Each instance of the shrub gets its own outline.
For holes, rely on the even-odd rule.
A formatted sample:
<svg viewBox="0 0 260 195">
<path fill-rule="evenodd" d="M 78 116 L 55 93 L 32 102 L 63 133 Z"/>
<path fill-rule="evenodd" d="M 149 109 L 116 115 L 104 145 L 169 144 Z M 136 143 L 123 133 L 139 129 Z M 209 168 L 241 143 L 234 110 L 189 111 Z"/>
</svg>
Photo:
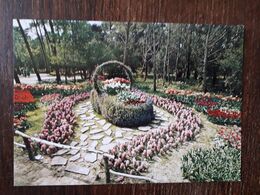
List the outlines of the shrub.
<svg viewBox="0 0 260 195">
<path fill-rule="evenodd" d="M 145 125 L 149 123 L 154 117 L 153 108 L 153 104 L 151 100 L 149 99 L 144 103 L 136 105 L 132 105 L 130 104 L 126 105 L 122 102 L 118 101 L 117 97 L 115 96 L 104 96 L 102 100 L 100 102 L 99 100 L 101 112 L 104 118 L 105 118 L 114 125 L 128 127 L 133 127 L 141 125 Z"/>
<path fill-rule="evenodd" d="M 92 90 L 91 91 L 90 96 L 90 100 L 93 108 L 96 113 L 101 114 L 100 105 L 99 107 L 99 103 L 100 99 L 99 101 L 99 96 L 96 90 L 94 89 Z"/>
<path fill-rule="evenodd" d="M 240 180 L 241 159 L 241 155 L 240 151 L 234 148 L 228 147 L 223 148 L 203 149 L 195 149 L 190 151 L 185 155 L 183 156 L 182 161 L 182 165 L 181 170 L 182 168 L 183 177 L 192 181 L 236 181 Z"/>
</svg>

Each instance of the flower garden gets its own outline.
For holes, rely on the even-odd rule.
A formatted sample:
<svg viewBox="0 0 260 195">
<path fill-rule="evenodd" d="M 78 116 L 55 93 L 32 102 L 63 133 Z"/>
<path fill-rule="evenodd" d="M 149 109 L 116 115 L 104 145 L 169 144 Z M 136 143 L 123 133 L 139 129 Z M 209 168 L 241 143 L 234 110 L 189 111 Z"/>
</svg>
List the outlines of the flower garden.
<svg viewBox="0 0 260 195">
<path fill-rule="evenodd" d="M 167 163 L 167 159 L 174 159 L 173 153 L 181 149 L 186 151 L 181 155 L 180 163 L 176 166 L 181 171 L 180 180 L 199 181 L 227 181 L 240 180 L 241 136 L 241 98 L 196 92 L 189 90 L 168 89 L 161 96 L 145 92 L 137 88 L 133 88 L 133 74 L 129 67 L 119 62 L 114 61 L 99 65 L 93 75 L 92 82 L 74 85 L 56 85 L 48 84 L 26 85 L 16 84 L 14 90 L 14 129 L 26 133 L 31 126 L 28 120 L 27 112 L 36 110 L 40 107 L 46 107 L 46 112 L 43 118 L 43 124 L 32 136 L 48 142 L 39 142 L 29 139 L 30 147 L 34 154 L 43 157 L 53 168 L 63 166 L 65 171 L 72 173 L 78 173 L 89 179 L 90 172 L 94 169 L 101 170 L 97 174 L 102 179 L 97 183 L 104 182 L 106 163 L 101 156 L 108 154 L 108 169 L 119 173 L 137 176 L 147 176 L 155 171 L 152 167 L 156 163 L 160 165 L 162 172 L 165 168 L 162 159 Z M 101 73 L 111 63 L 115 63 L 125 70 L 126 78 L 117 77 L 109 78 Z M 207 147 L 197 147 L 197 143 L 203 133 L 211 131 L 215 135 L 210 137 L 209 145 L 203 143 Z M 111 182 L 126 183 L 135 181 L 123 176 L 113 176 Z M 56 145 L 48 145 L 49 142 L 79 148 L 70 150 L 61 148 Z M 84 147 L 92 150 L 87 153 L 78 149 Z M 194 145 L 193 149 L 186 149 L 188 145 Z M 208 124 L 213 125 L 215 129 L 208 128 Z M 156 181 L 161 182 L 160 178 L 153 177 Z M 168 178 L 169 182 L 174 181 L 175 178 Z M 97 182 L 93 177 L 91 183 Z"/>
</svg>

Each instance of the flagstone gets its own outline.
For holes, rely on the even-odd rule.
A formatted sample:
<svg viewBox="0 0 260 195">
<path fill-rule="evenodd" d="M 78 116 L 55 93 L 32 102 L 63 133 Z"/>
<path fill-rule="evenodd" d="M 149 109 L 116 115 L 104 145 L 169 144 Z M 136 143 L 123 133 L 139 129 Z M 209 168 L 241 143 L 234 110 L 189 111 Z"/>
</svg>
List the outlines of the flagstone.
<svg viewBox="0 0 260 195">
<path fill-rule="evenodd" d="M 58 150 L 55 154 L 54 152 L 53 156 L 60 156 L 68 152 L 70 150 L 66 149 L 62 149 Z"/>
<path fill-rule="evenodd" d="M 106 124 L 106 120 L 103 119 L 96 122 L 102 126 Z"/>
<path fill-rule="evenodd" d="M 80 130 L 82 134 L 83 133 L 84 133 L 89 130 L 89 127 L 84 127 Z"/>
<path fill-rule="evenodd" d="M 79 153 L 75 155 L 70 158 L 69 157 L 69 161 L 73 161 L 73 162 L 79 159 L 80 157 L 80 153 Z"/>
<path fill-rule="evenodd" d="M 103 128 L 104 130 L 108 130 L 111 126 L 111 125 L 112 124 L 108 123 L 104 125 Z"/>
<path fill-rule="evenodd" d="M 92 137 L 89 139 L 94 140 L 99 140 L 105 136 L 101 134 L 97 134 L 97 135 L 90 136 Z"/>
<path fill-rule="evenodd" d="M 74 146 L 73 147 L 79 144 L 78 142 L 72 141 L 70 144 L 70 146 Z"/>
<path fill-rule="evenodd" d="M 92 126 L 96 124 L 93 122 L 88 122 L 82 125 L 85 127 L 90 126 Z"/>
<path fill-rule="evenodd" d="M 109 152 L 109 150 L 113 148 L 113 147 L 117 145 L 116 143 L 109 143 L 111 144 L 101 145 L 99 149 L 100 150 L 104 152 Z"/>
<path fill-rule="evenodd" d="M 80 137 L 81 142 L 84 142 L 88 137 L 88 135 L 82 134 Z"/>
<path fill-rule="evenodd" d="M 90 131 L 90 133 L 91 135 L 96 134 L 97 134 L 104 131 L 103 129 L 94 129 Z"/>
<path fill-rule="evenodd" d="M 147 131 L 151 129 L 151 127 L 149 126 L 142 126 L 138 127 L 138 130 L 143 131 Z"/>
<path fill-rule="evenodd" d="M 98 145 L 98 142 L 96 141 L 94 141 L 89 144 L 89 149 L 95 150 L 97 145 Z"/>
<path fill-rule="evenodd" d="M 93 163 L 94 162 L 97 160 L 97 154 L 95 153 L 86 153 L 85 157 L 84 158 L 85 161 Z"/>
<path fill-rule="evenodd" d="M 70 151 L 69 154 L 74 155 L 75 155 L 80 151 L 78 149 L 74 149 Z"/>
<path fill-rule="evenodd" d="M 51 163 L 52 166 L 57 166 L 66 165 L 67 161 L 67 159 L 63 157 L 59 156 L 54 156 L 56 157 L 52 158 Z"/>
<path fill-rule="evenodd" d="M 115 137 L 118 138 L 119 138 L 123 137 L 122 132 L 122 131 L 117 130 L 115 133 Z"/>
<path fill-rule="evenodd" d="M 103 137 L 102 144 L 106 144 L 104 145 L 111 143 L 111 141 L 114 139 L 111 137 L 105 137 L 104 139 Z"/>
<path fill-rule="evenodd" d="M 76 173 L 84 175 L 89 175 L 90 171 L 88 168 L 77 165 L 76 165 L 73 163 L 69 164 L 65 169 L 65 171 L 72 172 L 72 173 Z"/>
<path fill-rule="evenodd" d="M 106 135 L 110 136 L 112 133 L 111 129 L 104 131 Z"/>
</svg>

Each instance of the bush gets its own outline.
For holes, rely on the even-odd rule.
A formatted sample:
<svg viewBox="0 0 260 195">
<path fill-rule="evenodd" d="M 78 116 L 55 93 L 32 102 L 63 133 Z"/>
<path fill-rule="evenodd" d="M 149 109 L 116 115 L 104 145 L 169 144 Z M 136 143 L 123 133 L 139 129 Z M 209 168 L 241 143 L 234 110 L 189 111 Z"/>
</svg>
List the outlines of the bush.
<svg viewBox="0 0 260 195">
<path fill-rule="evenodd" d="M 90 100 L 93 108 L 96 113 L 101 114 L 100 105 L 99 107 L 99 103 L 100 99 L 99 101 L 99 96 L 96 90 L 94 89 L 92 90 L 91 91 L 90 96 Z"/>
<path fill-rule="evenodd" d="M 223 148 L 203 149 L 197 149 L 189 151 L 186 155 L 183 156 L 182 161 L 182 166 L 181 168 L 183 173 L 183 177 L 192 181 L 236 181 L 240 180 L 241 168 L 241 155 L 240 151 L 234 148 L 228 147 Z"/>
<path fill-rule="evenodd" d="M 105 118 L 114 125 L 126 127 L 133 127 L 147 124 L 152 120 L 154 119 L 153 106 L 152 100 L 149 99 L 144 103 L 137 105 L 126 105 L 122 102 L 118 101 L 118 100 L 116 96 L 104 96 L 99 98 L 99 106 L 100 104 L 101 113 L 103 116 Z"/>
</svg>

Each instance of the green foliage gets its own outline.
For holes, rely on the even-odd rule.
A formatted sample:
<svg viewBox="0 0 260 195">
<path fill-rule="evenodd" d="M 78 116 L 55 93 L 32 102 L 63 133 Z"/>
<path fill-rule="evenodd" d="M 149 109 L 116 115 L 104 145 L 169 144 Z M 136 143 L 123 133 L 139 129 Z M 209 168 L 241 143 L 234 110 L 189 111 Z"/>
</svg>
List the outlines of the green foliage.
<svg viewBox="0 0 260 195">
<path fill-rule="evenodd" d="M 153 75 L 157 80 L 155 83 L 159 84 L 159 80 L 163 80 L 164 84 L 174 81 L 180 82 L 179 89 L 189 89 L 191 85 L 196 86 L 206 86 L 209 92 L 218 92 L 241 96 L 242 83 L 243 41 L 243 27 L 239 26 L 215 25 L 168 24 L 158 23 L 147 24 L 141 23 L 124 22 L 120 23 L 116 22 L 103 22 L 99 25 L 84 21 L 66 20 L 34 20 L 30 22 L 30 27 L 24 30 L 32 52 L 36 67 L 42 70 L 49 68 L 51 71 L 58 66 L 62 75 L 64 68 L 69 69 L 69 75 L 73 70 L 86 72 L 85 79 L 91 76 L 97 65 L 109 60 L 125 61 L 124 63 L 130 66 L 135 74 L 138 70 L 143 76 L 146 71 L 148 77 Z M 32 63 L 27 51 L 24 50 L 25 46 L 19 28 L 14 27 L 14 36 L 15 70 L 20 75 L 23 73 L 27 75 L 32 69 Z M 121 77 L 125 75 L 124 70 L 115 71 L 111 64 L 107 69 L 108 78 Z M 30 31 L 35 31 L 37 28 L 40 34 L 36 37 L 31 35 Z M 205 52 L 207 61 L 206 66 L 203 62 Z M 208 44 L 205 48 L 207 34 L 209 34 Z M 36 21 L 37 25 L 33 24 Z"/>
<path fill-rule="evenodd" d="M 101 114 L 110 122 L 115 125 L 125 127 L 134 127 L 148 124 L 154 117 L 153 108 L 153 104 L 151 100 L 148 100 L 144 103 L 137 105 L 126 105 L 122 102 L 119 101 L 116 96 L 105 96 L 102 101 L 99 101 L 100 103 Z"/>
<path fill-rule="evenodd" d="M 211 122 L 215 124 L 222 125 L 234 125 L 241 126 L 241 122 L 240 118 L 235 119 L 227 118 L 215 117 L 211 116 L 207 116 L 207 119 Z"/>
<path fill-rule="evenodd" d="M 37 108 L 36 103 L 29 103 L 23 104 L 19 103 L 15 103 L 14 108 L 14 115 L 20 117 L 20 116 L 24 116 L 26 113 L 26 112 L 34 110 Z"/>
<path fill-rule="evenodd" d="M 195 149 L 190 151 L 185 155 L 183 156 L 182 161 L 182 165 L 181 170 L 182 168 L 183 177 L 192 181 L 197 181 L 201 182 L 206 181 L 239 181 L 241 174 L 241 153 L 239 150 L 229 147 L 223 149 L 219 148 L 207 149 Z"/>
<path fill-rule="evenodd" d="M 90 100 L 93 108 L 96 113 L 101 114 L 100 106 L 99 103 L 101 96 L 100 98 L 96 90 L 94 89 L 92 90 L 91 91 L 90 96 Z"/>
</svg>

